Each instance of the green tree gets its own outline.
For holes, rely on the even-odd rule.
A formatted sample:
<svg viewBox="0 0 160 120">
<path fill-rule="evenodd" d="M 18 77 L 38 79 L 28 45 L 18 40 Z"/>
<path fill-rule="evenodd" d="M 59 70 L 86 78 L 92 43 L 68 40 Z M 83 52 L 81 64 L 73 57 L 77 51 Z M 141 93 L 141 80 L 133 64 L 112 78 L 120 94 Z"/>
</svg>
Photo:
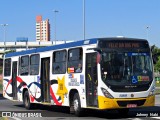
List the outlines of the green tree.
<svg viewBox="0 0 160 120">
<path fill-rule="evenodd" d="M 160 56 L 158 56 L 158 61 L 157 62 L 154 66 L 155 73 L 156 72 L 160 72 Z M 156 54 L 160 54 L 160 48 L 159 48 L 155 46 L 153 49 L 153 53 L 152 51 L 153 55 Z"/>
</svg>

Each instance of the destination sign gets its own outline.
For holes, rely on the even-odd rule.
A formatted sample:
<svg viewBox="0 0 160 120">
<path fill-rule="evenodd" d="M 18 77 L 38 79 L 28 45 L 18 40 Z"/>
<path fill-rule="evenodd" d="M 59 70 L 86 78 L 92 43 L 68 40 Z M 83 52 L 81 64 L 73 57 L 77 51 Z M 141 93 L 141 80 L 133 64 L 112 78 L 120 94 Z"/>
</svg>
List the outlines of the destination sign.
<svg viewBox="0 0 160 120">
<path fill-rule="evenodd" d="M 138 41 L 124 40 L 114 40 L 110 41 L 112 40 L 107 41 L 103 40 L 100 40 L 98 46 L 98 47 L 103 48 L 118 49 L 135 49 L 144 48 L 142 49 L 147 48 L 149 48 L 148 42 L 146 41 Z"/>
<path fill-rule="evenodd" d="M 140 44 L 138 43 L 124 43 L 120 42 L 116 43 L 111 43 L 109 42 L 107 46 L 109 48 L 139 48 L 140 46 Z"/>
</svg>

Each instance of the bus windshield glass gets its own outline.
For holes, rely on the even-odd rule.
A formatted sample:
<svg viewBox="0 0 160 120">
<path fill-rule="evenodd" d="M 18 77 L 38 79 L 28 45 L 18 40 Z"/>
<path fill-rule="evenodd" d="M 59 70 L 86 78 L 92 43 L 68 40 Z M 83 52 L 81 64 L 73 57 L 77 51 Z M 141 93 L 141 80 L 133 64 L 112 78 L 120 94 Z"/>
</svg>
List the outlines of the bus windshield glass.
<svg viewBox="0 0 160 120">
<path fill-rule="evenodd" d="M 105 48 L 107 49 L 102 48 L 101 56 L 101 60 L 100 65 L 101 63 L 101 76 L 104 83 L 112 89 L 116 91 L 116 90 L 120 92 L 120 91 L 127 92 L 136 90 L 137 91 L 146 90 L 150 87 L 149 86 L 153 79 L 152 70 L 152 64 L 151 57 L 150 53 L 147 48 L 143 49 L 134 49 L 135 48 L 129 49 L 124 48 L 118 49 L 113 48 L 115 49 L 109 48 L 111 49 Z M 142 87 L 143 85 L 143 89 Z M 118 89 L 119 87 L 119 91 Z"/>
</svg>

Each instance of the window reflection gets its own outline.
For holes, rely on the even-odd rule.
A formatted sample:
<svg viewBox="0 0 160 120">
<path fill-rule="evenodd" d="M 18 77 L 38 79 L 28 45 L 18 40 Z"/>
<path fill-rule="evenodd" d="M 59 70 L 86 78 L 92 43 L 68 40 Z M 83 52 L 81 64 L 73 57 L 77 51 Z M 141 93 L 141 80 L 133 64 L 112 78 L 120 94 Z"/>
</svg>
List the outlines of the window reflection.
<svg viewBox="0 0 160 120">
<path fill-rule="evenodd" d="M 102 52 L 101 70 L 102 74 L 102 78 L 104 81 L 109 80 L 110 80 L 110 84 L 112 82 L 117 84 L 119 84 L 115 82 L 120 82 L 125 84 L 126 83 L 128 82 L 129 83 L 132 76 L 147 76 L 151 78 L 152 74 L 151 59 L 149 53 L 125 53 L 109 52 L 111 53 L 104 52 L 103 54 Z"/>
</svg>

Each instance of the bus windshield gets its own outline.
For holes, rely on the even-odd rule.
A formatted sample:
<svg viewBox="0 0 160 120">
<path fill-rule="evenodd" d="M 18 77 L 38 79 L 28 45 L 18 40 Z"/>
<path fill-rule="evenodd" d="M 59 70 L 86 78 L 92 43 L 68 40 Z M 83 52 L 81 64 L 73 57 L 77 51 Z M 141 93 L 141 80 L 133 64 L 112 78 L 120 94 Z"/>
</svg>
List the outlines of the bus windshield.
<svg viewBox="0 0 160 120">
<path fill-rule="evenodd" d="M 138 39 L 116 38 L 109 38 L 107 39 L 100 39 L 98 43 L 98 51 L 101 55 L 101 63 L 100 61 L 101 69 L 101 77 L 104 83 L 111 89 L 115 92 L 135 92 L 144 91 L 148 90 L 153 80 L 153 68 L 152 61 L 149 44 L 147 40 L 142 39 Z"/>
<path fill-rule="evenodd" d="M 102 53 L 101 68 L 102 80 L 107 84 L 112 86 L 113 85 L 118 85 L 122 86 L 127 85 L 137 85 L 148 84 L 153 79 L 152 72 L 152 67 L 151 58 L 149 53 L 143 53 L 125 52 L 104 52 Z"/>
</svg>

